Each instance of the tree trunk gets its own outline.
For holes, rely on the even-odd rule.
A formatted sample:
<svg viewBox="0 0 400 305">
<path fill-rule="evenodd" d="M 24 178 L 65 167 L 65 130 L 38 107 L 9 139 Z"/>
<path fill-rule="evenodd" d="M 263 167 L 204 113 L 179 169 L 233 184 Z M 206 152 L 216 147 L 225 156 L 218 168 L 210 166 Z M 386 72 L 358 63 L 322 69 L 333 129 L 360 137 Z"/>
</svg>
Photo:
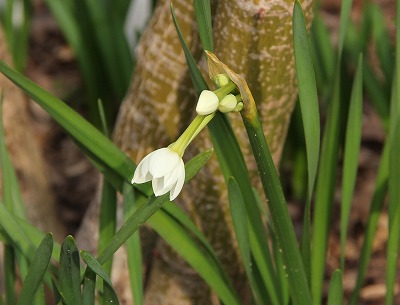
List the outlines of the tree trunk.
<svg viewBox="0 0 400 305">
<path fill-rule="evenodd" d="M 220 0 L 213 3 L 213 26 L 215 54 L 234 71 L 243 75 L 247 81 L 257 103 L 274 161 L 278 164 L 297 93 L 296 89 L 292 37 L 292 19 L 293 1 L 263 0 Z M 143 35 L 137 52 L 137 65 L 131 86 L 120 111 L 114 134 L 114 141 L 137 163 L 150 151 L 169 145 L 176 139 L 194 116 L 196 100 L 181 46 L 170 16 L 169 1 L 160 1 L 146 31 Z M 184 208 L 210 241 L 243 299 L 243 304 L 247 304 L 248 294 L 244 272 L 240 267 L 228 206 L 226 188 L 215 155 L 189 185 L 185 185 L 176 202 Z M 146 288 L 145 303 L 150 305 L 165 304 L 215 304 L 215 299 L 209 290 L 195 274 L 163 241 L 159 241 Z M 185 39 L 195 58 L 204 65 L 195 25 L 191 0 L 174 0 L 175 11 Z M 257 181 L 256 168 L 239 114 L 231 114 L 230 118 L 253 178 Z M 191 145 L 184 157 L 189 158 L 196 153 L 212 146 L 207 132 L 203 132 Z M 302 3 L 307 19 L 311 20 L 311 0 Z"/>
</svg>

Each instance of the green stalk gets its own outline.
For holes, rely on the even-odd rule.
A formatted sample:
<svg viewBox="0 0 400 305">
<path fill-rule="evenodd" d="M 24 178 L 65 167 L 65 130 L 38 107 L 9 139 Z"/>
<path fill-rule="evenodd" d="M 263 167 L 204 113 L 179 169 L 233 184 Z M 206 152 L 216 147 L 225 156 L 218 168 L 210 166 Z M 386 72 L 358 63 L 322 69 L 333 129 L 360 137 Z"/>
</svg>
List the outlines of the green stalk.
<svg viewBox="0 0 400 305">
<path fill-rule="evenodd" d="M 289 286 L 293 304 L 298 305 L 302 304 L 307 305 L 312 304 L 311 296 L 305 271 L 295 235 L 293 225 L 289 215 L 286 202 L 277 172 L 265 138 L 255 103 L 245 103 L 245 107 L 241 113 L 246 129 L 257 165 L 264 191 L 268 200 L 268 205 L 274 230 L 282 250 L 281 252 L 286 266 L 285 270 L 288 276 Z"/>
</svg>

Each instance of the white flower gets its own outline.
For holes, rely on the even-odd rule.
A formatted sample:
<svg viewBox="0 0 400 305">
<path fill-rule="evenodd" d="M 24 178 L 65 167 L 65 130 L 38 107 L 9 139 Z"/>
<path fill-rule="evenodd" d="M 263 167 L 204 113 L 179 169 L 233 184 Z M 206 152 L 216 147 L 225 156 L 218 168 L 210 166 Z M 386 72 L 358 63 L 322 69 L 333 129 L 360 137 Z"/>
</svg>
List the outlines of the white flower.
<svg viewBox="0 0 400 305">
<path fill-rule="evenodd" d="M 150 153 L 138 164 L 133 177 L 131 183 L 141 184 L 152 180 L 152 186 L 155 196 L 160 196 L 170 192 L 170 201 L 174 200 L 179 194 L 182 189 L 185 179 L 185 170 L 182 158 L 173 150 L 169 148 L 160 148 Z"/>
<path fill-rule="evenodd" d="M 219 101 L 218 97 L 214 92 L 207 90 L 203 90 L 200 95 L 196 108 L 196 112 L 200 115 L 208 115 L 214 112 L 218 109 Z"/>
</svg>

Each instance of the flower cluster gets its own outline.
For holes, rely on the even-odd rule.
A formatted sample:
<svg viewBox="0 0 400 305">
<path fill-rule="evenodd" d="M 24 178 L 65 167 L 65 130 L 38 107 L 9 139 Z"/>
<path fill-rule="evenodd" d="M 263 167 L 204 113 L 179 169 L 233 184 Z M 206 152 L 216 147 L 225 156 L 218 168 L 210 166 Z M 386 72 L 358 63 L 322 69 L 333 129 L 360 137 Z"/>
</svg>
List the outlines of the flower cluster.
<svg viewBox="0 0 400 305">
<path fill-rule="evenodd" d="M 132 179 L 131 183 L 139 184 L 151 181 L 155 196 L 160 196 L 170 192 L 170 201 L 174 200 L 179 194 L 182 189 L 185 179 L 185 170 L 182 158 L 186 148 L 203 128 L 207 125 L 214 116 L 217 110 L 224 113 L 231 112 L 237 112 L 243 110 L 243 105 L 241 91 L 237 84 L 229 75 L 232 70 L 228 70 L 227 73 L 218 73 L 214 75 L 210 74 L 217 88 L 215 91 L 203 90 L 199 97 L 196 108 L 197 116 L 179 138 L 173 143 L 167 147 L 158 149 L 147 155 L 138 165 Z M 212 53 L 206 53 L 210 56 L 212 54 L 216 58 Z"/>
</svg>

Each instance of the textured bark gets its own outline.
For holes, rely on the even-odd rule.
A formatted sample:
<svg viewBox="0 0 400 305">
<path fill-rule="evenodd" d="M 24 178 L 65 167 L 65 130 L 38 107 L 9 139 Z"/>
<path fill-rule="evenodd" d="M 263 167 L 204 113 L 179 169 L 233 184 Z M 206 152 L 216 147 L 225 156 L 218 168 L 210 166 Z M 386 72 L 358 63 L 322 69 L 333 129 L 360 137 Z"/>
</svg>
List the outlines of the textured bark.
<svg viewBox="0 0 400 305">
<path fill-rule="evenodd" d="M 274 160 L 279 163 L 281 153 L 296 95 L 294 63 L 291 30 L 293 1 L 244 1 L 220 0 L 214 2 L 214 38 L 216 55 L 236 72 L 241 73 L 246 79 L 258 105 Z M 193 117 L 196 100 L 181 47 L 170 16 L 169 1 L 160 1 L 147 30 L 142 37 L 137 54 L 137 68 L 128 93 L 121 108 L 114 135 L 114 140 L 136 163 L 154 149 L 168 145 L 176 139 Z M 226 188 L 215 156 L 184 190 L 176 201 L 187 211 L 212 244 L 243 299 L 243 304 L 247 303 L 248 291 L 238 257 L 228 208 Z M 160 240 L 146 289 L 146 304 L 213 304 L 213 297 L 209 290 L 173 251 Z M 196 59 L 204 65 L 194 23 L 192 0 L 175 0 L 174 6 L 184 36 Z M 233 114 L 230 118 L 245 155 L 246 161 L 253 177 L 257 181 L 256 169 L 239 115 Z M 187 159 L 196 153 L 212 146 L 207 132 L 203 132 L 191 145 L 185 155 Z M 311 0 L 303 1 L 305 12 L 311 12 Z"/>
<path fill-rule="evenodd" d="M 62 225 L 57 214 L 55 203 L 46 173 L 45 165 L 40 147 L 32 126 L 29 110 L 29 99 L 14 85 L 2 75 L 0 75 L 0 89 L 3 94 L 3 120 L 5 131 L 5 140 L 19 181 L 28 219 L 33 224 L 37 227 L 46 232 L 52 232 L 59 241 L 65 234 L 65 229 Z M 10 64 L 11 60 L 7 49 L 3 31 L 0 26 L 0 59 Z M 0 194 L 2 184 L 0 179 Z"/>
</svg>

